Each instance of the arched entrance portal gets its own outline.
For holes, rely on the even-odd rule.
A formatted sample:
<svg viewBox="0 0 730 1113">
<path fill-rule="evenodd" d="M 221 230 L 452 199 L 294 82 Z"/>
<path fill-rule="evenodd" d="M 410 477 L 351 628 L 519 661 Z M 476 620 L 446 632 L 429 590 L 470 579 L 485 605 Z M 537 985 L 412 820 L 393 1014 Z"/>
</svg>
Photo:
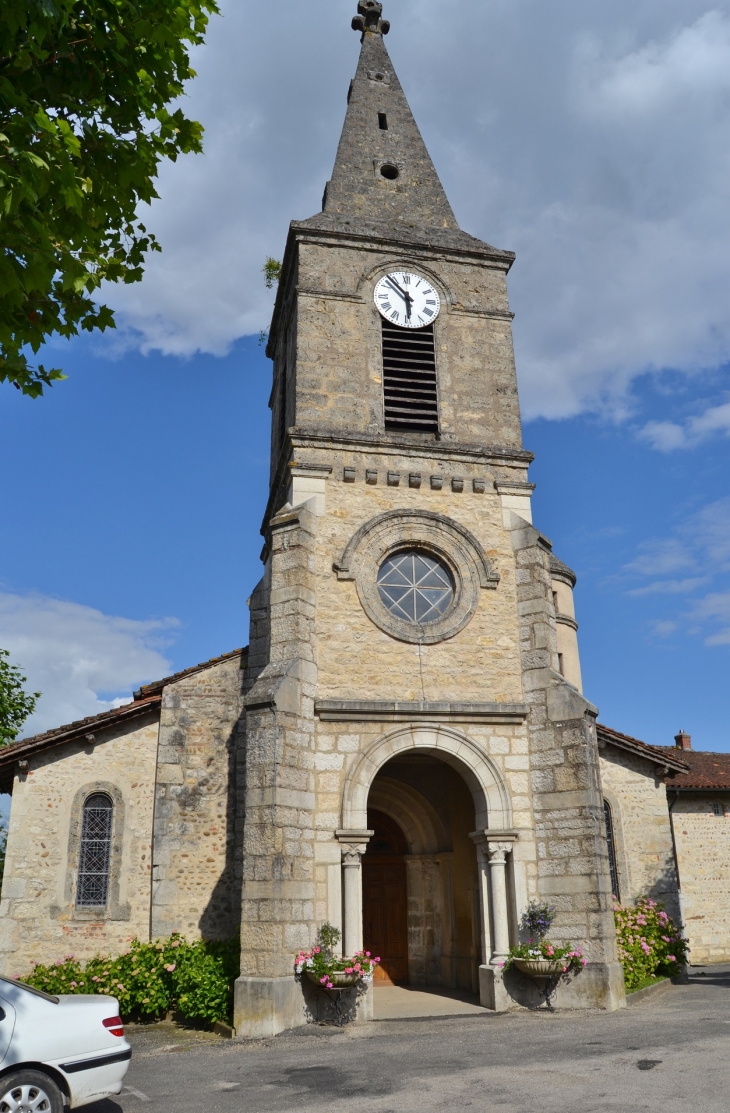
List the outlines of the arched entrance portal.
<svg viewBox="0 0 730 1113">
<path fill-rule="evenodd" d="M 364 915 L 370 925 L 378 922 L 371 909 L 362 906 L 371 897 L 362 890 L 362 862 L 375 829 L 367 820 L 377 812 L 395 823 L 405 842 L 405 893 L 401 884 L 399 901 L 405 897 L 408 983 L 475 990 L 478 984 L 482 1004 L 494 1009 L 500 972 L 516 927 L 515 877 L 512 850 L 520 832 L 512 829 L 511 801 L 503 777 L 482 746 L 454 726 L 414 725 L 396 727 L 373 740 L 350 767 L 343 790 L 342 825 L 336 832 L 342 855 L 343 950 L 350 955 L 363 948 Z M 381 893 L 377 898 L 385 908 L 389 899 Z"/>
<path fill-rule="evenodd" d="M 373 833 L 362 860 L 363 888 L 363 940 L 366 949 L 382 957 L 376 983 L 440 986 L 477 992 L 480 957 L 480 912 L 477 852 L 470 835 L 475 829 L 475 805 L 466 783 L 457 771 L 432 754 L 412 752 L 398 755 L 384 765 L 373 780 L 368 797 L 367 822 Z"/>
</svg>

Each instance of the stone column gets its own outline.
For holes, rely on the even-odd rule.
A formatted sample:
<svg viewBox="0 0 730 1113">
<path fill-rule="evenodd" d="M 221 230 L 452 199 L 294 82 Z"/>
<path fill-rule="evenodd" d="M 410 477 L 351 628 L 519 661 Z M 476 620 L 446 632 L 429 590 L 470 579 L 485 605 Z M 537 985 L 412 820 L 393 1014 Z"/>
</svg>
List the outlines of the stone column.
<svg viewBox="0 0 730 1113">
<path fill-rule="evenodd" d="M 481 911 L 481 964 L 479 970 L 479 982 L 480 1002 L 484 1007 L 497 1011 L 505 1011 L 513 1003 L 504 985 L 501 964 L 509 952 L 509 917 L 506 874 L 507 856 L 518 836 L 517 831 L 495 830 L 474 831 L 470 836 L 476 845 L 479 870 L 479 888 Z"/>
<path fill-rule="evenodd" d="M 490 961 L 492 965 L 498 965 L 506 959 L 509 951 L 509 919 L 507 901 L 506 868 L 507 855 L 511 849 L 511 842 L 491 842 L 487 843 L 491 878 L 492 909 L 494 932 L 493 949 Z"/>
<path fill-rule="evenodd" d="M 361 860 L 373 831 L 367 830 L 352 831 L 346 830 L 337 830 L 336 836 L 342 847 L 343 887 L 343 935 L 342 946 L 343 954 L 350 956 L 363 948 L 362 895 L 362 879 Z"/>
</svg>

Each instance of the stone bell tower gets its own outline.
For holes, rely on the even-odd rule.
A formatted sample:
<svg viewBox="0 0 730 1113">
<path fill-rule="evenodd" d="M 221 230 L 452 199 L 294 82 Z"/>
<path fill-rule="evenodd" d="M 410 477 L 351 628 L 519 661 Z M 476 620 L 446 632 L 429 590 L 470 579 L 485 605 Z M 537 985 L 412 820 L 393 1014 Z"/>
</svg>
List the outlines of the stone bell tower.
<svg viewBox="0 0 730 1113">
<path fill-rule="evenodd" d="M 362 35 L 359 64 L 349 90 L 345 124 L 320 214 L 290 226 L 267 352 L 273 363 L 270 497 L 263 524 L 265 573 L 252 598 L 246 713 L 245 783 L 242 787 L 242 965 L 236 989 L 236 1026 L 240 1034 L 267 1035 L 304 1022 L 317 1006 L 293 974 L 293 959 L 326 920 L 340 927 L 348 955 L 367 943 L 384 948 L 384 979 L 472 987 L 489 1008 L 502 1009 L 521 996 L 500 969 L 528 899 L 546 899 L 559 910 L 553 935 L 583 945 L 590 964 L 562 994 L 562 1004 L 617 1006 L 623 1003 L 622 973 L 616 958 L 593 706 L 581 696 L 570 570 L 552 555 L 550 542 L 531 525 L 528 451 L 523 450 L 506 278 L 515 256 L 464 233 L 459 227 L 387 53 L 381 3 L 361 0 L 352 25 Z"/>
</svg>

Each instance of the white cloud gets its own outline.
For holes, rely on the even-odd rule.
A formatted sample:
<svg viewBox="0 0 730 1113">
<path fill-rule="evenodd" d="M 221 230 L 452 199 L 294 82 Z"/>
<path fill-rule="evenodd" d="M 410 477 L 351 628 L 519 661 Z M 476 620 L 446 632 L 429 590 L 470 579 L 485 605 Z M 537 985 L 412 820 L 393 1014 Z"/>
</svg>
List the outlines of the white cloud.
<svg viewBox="0 0 730 1113">
<path fill-rule="evenodd" d="M 681 28 L 662 41 L 654 40 L 610 64 L 598 87 L 600 106 L 610 113 L 618 115 L 629 112 L 645 116 L 663 111 L 669 102 L 673 106 L 695 96 L 717 96 L 730 89 L 730 23 L 720 10 L 705 12 L 693 25 Z M 601 56 L 591 58 L 591 52 L 587 50 L 587 59 L 598 61 Z"/>
<path fill-rule="evenodd" d="M 639 432 L 640 438 L 646 440 L 653 448 L 666 452 L 681 448 L 693 448 L 716 433 L 730 434 L 730 401 L 720 405 L 709 407 L 701 414 L 690 417 L 684 425 L 672 422 L 648 422 Z"/>
<path fill-rule="evenodd" d="M 730 359 L 730 59 L 730 17 L 725 2 L 709 11 L 702 0 L 616 0 L 610 5 L 585 4 L 585 0 L 485 4 L 477 0 L 444 6 L 442 0 L 390 0 L 388 47 L 463 228 L 519 255 L 510 280 L 524 415 L 565 416 L 592 407 L 625 416 L 627 390 L 634 376 L 667 366 L 690 374 Z M 144 283 L 110 291 L 126 332 L 115 341 L 184 355 L 200 350 L 221 354 L 236 337 L 267 327 L 272 299 L 259 272 L 267 253 L 281 258 L 288 221 L 318 212 L 324 182 L 330 173 L 359 46 L 348 25 L 355 1 L 321 0 L 315 20 L 303 18 L 299 0 L 249 6 L 224 0 L 222 18 L 212 20 L 207 45 L 195 55 L 198 73 L 185 107 L 206 125 L 206 153 L 165 167 L 148 222 L 157 231 L 165 252 L 150 259 Z M 645 433 L 658 448 L 680 447 L 685 436 L 667 424 Z"/>
<path fill-rule="evenodd" d="M 140 621 L 106 615 L 90 607 L 37 594 L 25 595 L 0 592 L 0 646 L 10 651 L 12 662 L 20 665 L 27 678 L 27 691 L 41 690 L 42 694 L 34 714 L 26 723 L 23 732 L 26 736 L 108 710 L 130 700 L 134 686 L 170 673 L 170 664 L 161 651 L 170 641 L 177 624 L 175 619 Z"/>
<path fill-rule="evenodd" d="M 692 592 L 698 587 L 708 582 L 708 577 L 690 577 L 680 580 L 656 581 L 649 585 L 628 591 L 628 595 L 635 597 L 640 597 L 653 594 L 686 594 Z"/>
<path fill-rule="evenodd" d="M 684 542 L 675 538 L 669 539 L 651 540 L 641 544 L 636 559 L 625 566 L 625 570 L 649 576 L 664 575 L 695 566 L 695 559 Z"/>
<path fill-rule="evenodd" d="M 623 567 L 624 574 L 644 577 L 647 582 L 626 592 L 633 597 L 690 595 L 704 587 L 711 586 L 712 590 L 685 602 L 682 609 L 669 618 L 651 621 L 650 626 L 656 636 L 667 637 L 680 630 L 695 636 L 702 636 L 707 646 L 721 646 L 730 644 L 730 591 L 727 587 L 727 573 L 730 568 L 730 496 L 710 503 L 678 523 L 672 537 L 649 540 L 641 544 L 634 560 Z M 672 573 L 690 568 L 697 574 L 680 578 L 663 578 Z"/>
</svg>

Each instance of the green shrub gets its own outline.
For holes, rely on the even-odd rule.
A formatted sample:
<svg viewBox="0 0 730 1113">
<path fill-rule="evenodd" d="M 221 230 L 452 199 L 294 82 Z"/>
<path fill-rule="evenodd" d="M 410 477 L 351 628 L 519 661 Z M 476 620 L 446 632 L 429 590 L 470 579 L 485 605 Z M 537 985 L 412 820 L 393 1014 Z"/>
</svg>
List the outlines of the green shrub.
<svg viewBox="0 0 730 1113">
<path fill-rule="evenodd" d="M 135 939 L 127 951 L 115 958 L 98 955 L 82 966 L 71 954 L 64 960 L 48 966 L 37 964 L 30 975 L 23 979 L 27 984 L 54 994 L 73 993 L 91 993 L 106 994 L 118 998 L 122 1018 L 157 1019 L 173 1009 L 186 1019 L 211 1023 L 230 1020 L 232 1012 L 233 984 L 239 972 L 239 944 L 237 939 L 225 942 L 201 940 L 191 943 L 177 933 L 166 939 L 144 944 Z"/>
<path fill-rule="evenodd" d="M 640 898 L 635 907 L 613 904 L 617 938 L 619 959 L 623 965 L 626 988 L 630 990 L 637 988 L 642 981 L 657 976 L 672 976 L 678 973 L 680 967 L 686 964 L 689 947 L 687 941 L 660 904 L 649 898 Z"/>
</svg>

